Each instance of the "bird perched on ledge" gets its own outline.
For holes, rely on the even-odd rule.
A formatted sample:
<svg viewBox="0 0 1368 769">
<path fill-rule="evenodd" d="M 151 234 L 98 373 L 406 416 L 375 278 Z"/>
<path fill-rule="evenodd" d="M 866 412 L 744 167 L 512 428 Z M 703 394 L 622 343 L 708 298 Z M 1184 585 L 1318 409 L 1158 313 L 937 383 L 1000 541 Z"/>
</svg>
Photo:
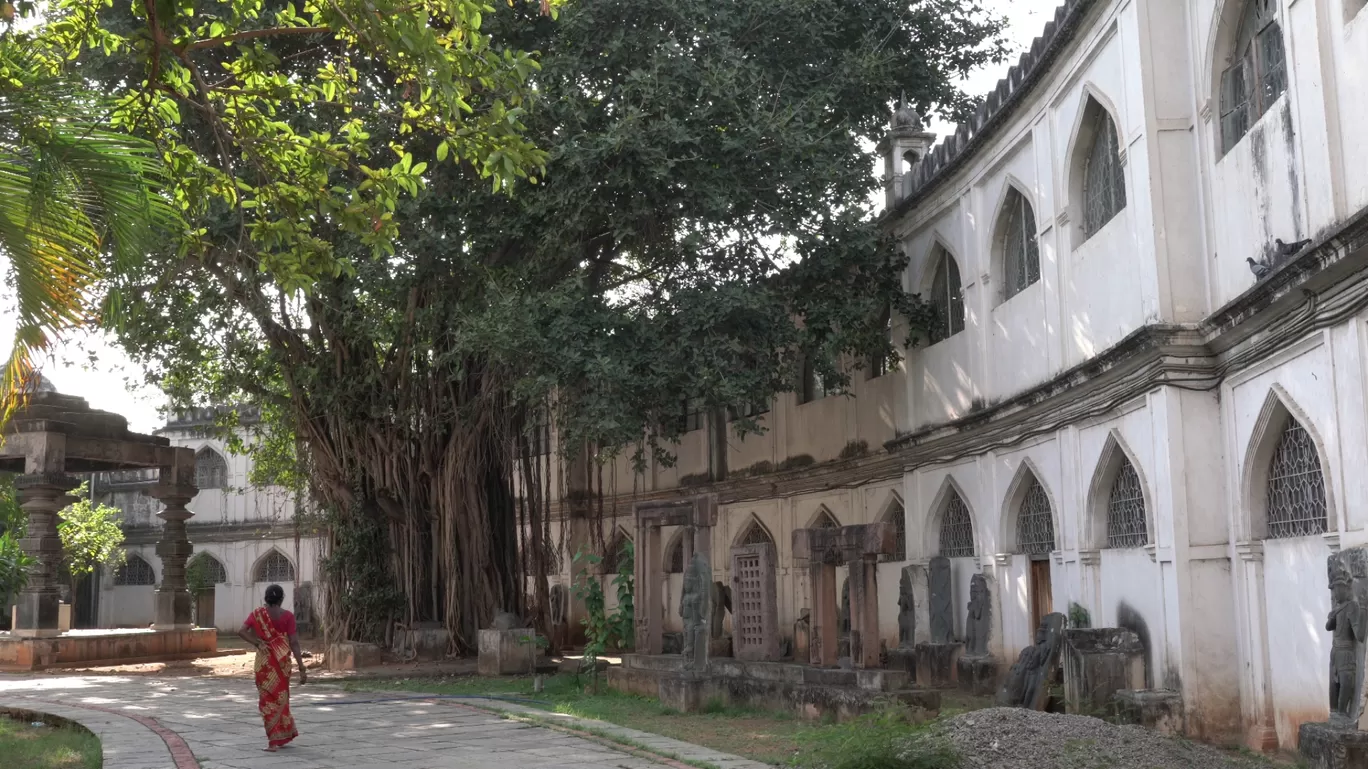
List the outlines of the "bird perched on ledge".
<svg viewBox="0 0 1368 769">
<path fill-rule="evenodd" d="M 1264 261 L 1257 261 L 1252 258 L 1247 257 L 1247 261 L 1251 270 L 1256 277 L 1256 280 L 1261 279 L 1268 275 L 1271 271 L 1271 267 Z"/>
<path fill-rule="evenodd" d="M 1280 239 L 1275 239 L 1275 248 L 1278 256 L 1284 258 L 1290 257 L 1296 255 L 1306 247 L 1312 243 L 1311 239 L 1302 240 L 1292 243 L 1285 243 Z"/>
</svg>

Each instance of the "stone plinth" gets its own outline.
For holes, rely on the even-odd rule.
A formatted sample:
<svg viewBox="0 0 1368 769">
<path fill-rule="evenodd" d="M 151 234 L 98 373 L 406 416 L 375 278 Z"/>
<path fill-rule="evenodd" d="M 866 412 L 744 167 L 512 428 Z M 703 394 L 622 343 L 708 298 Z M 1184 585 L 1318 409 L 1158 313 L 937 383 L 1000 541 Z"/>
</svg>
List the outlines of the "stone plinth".
<svg viewBox="0 0 1368 769">
<path fill-rule="evenodd" d="M 126 664 L 191 659 L 216 653 L 217 632 L 212 628 L 168 631 L 92 632 L 68 634 L 44 638 L 0 637 L 0 670 L 27 671 L 63 667 Z"/>
<path fill-rule="evenodd" d="M 1323 722 L 1313 723 L 1304 723 L 1300 726 L 1298 749 L 1307 769 L 1361 769 L 1368 766 L 1368 732 Z"/>
<path fill-rule="evenodd" d="M 450 645 L 450 633 L 441 623 L 433 622 L 419 623 L 413 628 L 402 631 L 404 637 L 399 642 L 400 647 L 411 651 L 414 659 L 425 660 L 439 660 L 445 657 Z"/>
<path fill-rule="evenodd" d="M 958 686 L 960 690 L 973 695 L 993 695 L 997 689 L 998 668 L 996 660 L 990 656 L 971 657 L 967 656 L 960 656 L 956 664 Z"/>
<path fill-rule="evenodd" d="M 1169 736 L 1181 733 L 1183 728 L 1183 705 L 1180 693 L 1170 690 L 1155 689 L 1157 690 L 1123 690 L 1116 693 L 1114 703 L 1117 719 L 1123 723 L 1137 724 Z"/>
<path fill-rule="evenodd" d="M 1068 713 L 1096 715 L 1112 712 L 1114 695 L 1121 690 L 1143 689 L 1145 681 L 1144 668 L 1145 650 L 1137 634 L 1130 630 L 1121 628 L 1091 628 L 1087 629 L 1069 629 L 1064 632 L 1063 665 L 1066 708 Z"/>
<path fill-rule="evenodd" d="M 886 660 L 885 667 L 892 670 L 904 671 L 911 675 L 913 680 L 916 681 L 916 652 L 914 648 L 899 647 L 894 649 L 890 649 L 886 654 Z"/>
<path fill-rule="evenodd" d="M 933 688 L 952 688 L 956 685 L 958 673 L 957 662 L 963 652 L 963 645 L 958 643 L 938 643 L 925 642 L 915 645 L 917 682 L 919 686 Z"/>
<path fill-rule="evenodd" d="M 513 629 L 509 630 L 480 630 L 478 636 L 478 661 L 477 666 L 479 674 L 491 676 L 504 675 L 528 675 L 532 673 L 537 647 L 535 640 L 535 631 L 528 629 Z"/>
<path fill-rule="evenodd" d="M 367 643 L 344 641 L 329 645 L 326 654 L 326 662 L 329 670 L 338 671 L 356 670 L 361 668 L 378 666 L 383 663 L 383 652 L 379 646 Z"/>
<path fill-rule="evenodd" d="M 729 635 L 721 636 L 723 637 L 710 639 L 709 644 L 709 658 L 729 658 L 733 656 L 733 638 Z"/>
</svg>

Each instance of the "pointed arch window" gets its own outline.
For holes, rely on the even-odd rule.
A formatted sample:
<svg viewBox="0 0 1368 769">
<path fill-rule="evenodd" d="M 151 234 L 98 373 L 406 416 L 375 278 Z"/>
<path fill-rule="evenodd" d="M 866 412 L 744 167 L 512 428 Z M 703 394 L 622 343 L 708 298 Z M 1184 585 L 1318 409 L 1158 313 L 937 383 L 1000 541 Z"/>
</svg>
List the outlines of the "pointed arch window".
<svg viewBox="0 0 1368 769">
<path fill-rule="evenodd" d="M 957 491 L 953 487 L 949 489 L 944 511 L 942 515 L 939 536 L 939 554 L 950 558 L 975 556 L 975 551 L 972 524 L 968 508 Z"/>
<path fill-rule="evenodd" d="M 1286 90 L 1286 65 L 1282 34 L 1276 19 L 1276 0 L 1247 0 L 1239 24 L 1227 68 L 1221 74 L 1219 99 L 1222 153 L 1227 152 L 1236 145 L 1252 126 Z"/>
<path fill-rule="evenodd" d="M 685 568 L 684 559 L 684 549 L 683 536 L 677 536 L 673 542 L 666 560 L 666 572 L 670 574 L 682 574 Z"/>
<path fill-rule="evenodd" d="M 124 563 L 117 568 L 114 575 L 114 586 L 151 586 L 156 584 L 155 573 L 152 566 L 144 559 L 138 555 L 128 554 Z"/>
<path fill-rule="evenodd" d="M 197 452 L 195 458 L 195 484 L 200 490 L 224 488 L 227 484 L 227 464 L 225 458 L 215 450 L 206 447 Z"/>
<path fill-rule="evenodd" d="M 819 512 L 818 516 L 810 528 L 817 529 L 837 529 L 841 526 L 832 513 L 827 508 L 822 507 Z"/>
<path fill-rule="evenodd" d="M 1085 239 L 1098 232 L 1126 206 L 1126 199 L 1124 175 L 1119 153 L 1119 140 L 1116 126 L 1109 113 L 1094 100 L 1089 99 L 1085 119 L 1090 126 L 1091 142 L 1083 170 L 1083 232 Z"/>
<path fill-rule="evenodd" d="M 957 264 L 951 255 L 942 248 L 937 248 L 935 252 L 936 266 L 933 276 L 930 294 L 930 301 L 935 313 L 935 324 L 931 330 L 931 342 L 935 343 L 947 339 L 965 329 L 965 311 L 961 278 Z"/>
<path fill-rule="evenodd" d="M 254 583 L 269 583 L 292 582 L 297 578 L 294 566 L 285 555 L 276 550 L 272 551 L 259 561 L 254 572 L 253 579 Z"/>
<path fill-rule="evenodd" d="M 741 547 L 760 544 L 774 544 L 774 540 L 767 530 L 756 520 L 752 519 L 742 537 L 738 540 L 737 545 Z"/>
<path fill-rule="evenodd" d="M 899 562 L 907 560 L 906 547 L 906 532 L 905 509 L 901 501 L 895 498 L 890 504 L 883 517 L 883 521 L 894 524 L 896 535 L 894 553 L 880 556 L 880 560 L 884 562 Z"/>
<path fill-rule="evenodd" d="M 1017 518 L 1017 541 L 1021 552 L 1030 555 L 1038 555 L 1047 554 L 1056 549 L 1051 508 L 1047 494 L 1037 478 L 1032 476 L 1026 492 L 1021 501 Z"/>
<path fill-rule="evenodd" d="M 206 579 L 209 584 L 226 584 L 228 580 L 224 564 L 208 553 L 202 553 L 191 560 L 191 566 L 203 570 Z"/>
<path fill-rule="evenodd" d="M 1039 248 L 1036 223 L 1032 207 L 1026 197 L 1014 188 L 1009 188 L 1005 205 L 1005 217 L 1003 221 L 1003 236 L 1004 300 L 1009 299 L 1040 280 Z"/>
<path fill-rule="evenodd" d="M 1137 471 L 1129 459 L 1123 455 L 1120 466 L 1109 493 L 1107 511 L 1107 548 L 1131 548 L 1142 547 L 1148 543 L 1146 523 L 1146 511 L 1142 486 Z"/>
<path fill-rule="evenodd" d="M 617 574 L 622 563 L 626 556 L 631 538 L 620 528 L 615 531 L 613 538 L 605 551 L 603 560 L 600 565 L 601 574 Z"/>
<path fill-rule="evenodd" d="M 1269 466 L 1267 496 L 1268 538 L 1281 538 L 1305 536 L 1325 533 L 1327 529 L 1327 502 L 1322 467 L 1315 444 L 1301 423 L 1289 416 L 1280 436 Z"/>
</svg>

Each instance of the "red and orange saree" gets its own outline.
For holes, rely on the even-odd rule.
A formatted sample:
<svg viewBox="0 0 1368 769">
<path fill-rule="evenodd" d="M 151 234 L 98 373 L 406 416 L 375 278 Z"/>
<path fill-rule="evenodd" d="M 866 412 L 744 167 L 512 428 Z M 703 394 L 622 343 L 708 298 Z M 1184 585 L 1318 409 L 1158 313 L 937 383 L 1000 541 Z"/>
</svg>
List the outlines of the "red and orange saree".
<svg viewBox="0 0 1368 769">
<path fill-rule="evenodd" d="M 286 745 L 299 735 L 289 708 L 290 680 L 292 669 L 292 652 L 288 636 L 276 629 L 266 608 L 260 606 L 252 613 L 249 623 L 257 635 L 263 642 L 263 648 L 258 650 L 255 661 L 255 679 L 259 694 L 259 709 L 264 721 L 270 748 L 276 748 Z"/>
</svg>

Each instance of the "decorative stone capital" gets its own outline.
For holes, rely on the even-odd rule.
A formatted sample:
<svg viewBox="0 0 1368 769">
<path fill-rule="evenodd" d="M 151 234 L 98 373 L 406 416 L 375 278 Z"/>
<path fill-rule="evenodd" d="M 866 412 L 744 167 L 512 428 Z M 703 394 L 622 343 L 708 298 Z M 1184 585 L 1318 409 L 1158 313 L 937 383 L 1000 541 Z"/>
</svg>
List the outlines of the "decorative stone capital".
<svg viewBox="0 0 1368 769">
<path fill-rule="evenodd" d="M 1340 534 L 1337 532 L 1328 532 L 1323 535 L 1324 540 L 1331 553 L 1339 553 L 1341 550 L 1341 545 Z"/>
<path fill-rule="evenodd" d="M 1053 550 L 1050 555 L 1056 565 L 1062 566 L 1064 562 L 1064 551 L 1060 550 Z"/>
<path fill-rule="evenodd" d="M 1264 545 L 1262 541 L 1255 541 L 1236 542 L 1236 551 L 1238 556 L 1243 560 L 1249 562 L 1262 562 L 1264 559 Z"/>
<path fill-rule="evenodd" d="M 1158 559 L 1157 546 L 1152 543 L 1142 546 L 1152 563 L 1157 563 Z"/>
<path fill-rule="evenodd" d="M 1003 568 L 1008 567 L 1011 563 L 1013 555 L 1010 553 L 997 553 L 992 556 L 993 562 L 999 567 Z"/>
<path fill-rule="evenodd" d="M 1100 565 L 1100 550 L 1091 549 L 1093 550 L 1082 550 L 1078 551 L 1078 560 L 1081 565 L 1086 566 L 1095 566 Z"/>
</svg>

